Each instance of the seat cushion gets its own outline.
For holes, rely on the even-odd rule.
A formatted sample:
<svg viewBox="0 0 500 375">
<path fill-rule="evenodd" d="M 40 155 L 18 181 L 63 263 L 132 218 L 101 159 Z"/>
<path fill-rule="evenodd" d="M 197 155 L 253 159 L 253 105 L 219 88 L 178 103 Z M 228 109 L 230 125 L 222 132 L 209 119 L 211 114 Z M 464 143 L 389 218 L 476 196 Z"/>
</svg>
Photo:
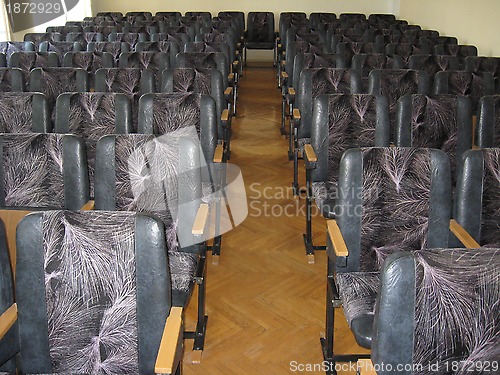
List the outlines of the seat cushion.
<svg viewBox="0 0 500 375">
<path fill-rule="evenodd" d="M 380 277 L 379 273 L 375 272 L 351 272 L 347 273 L 337 273 L 336 278 L 336 282 L 343 308 L 344 314 L 358 344 L 367 348 L 371 347 L 372 333 L 371 335 L 376 297 L 379 289 Z"/>
</svg>

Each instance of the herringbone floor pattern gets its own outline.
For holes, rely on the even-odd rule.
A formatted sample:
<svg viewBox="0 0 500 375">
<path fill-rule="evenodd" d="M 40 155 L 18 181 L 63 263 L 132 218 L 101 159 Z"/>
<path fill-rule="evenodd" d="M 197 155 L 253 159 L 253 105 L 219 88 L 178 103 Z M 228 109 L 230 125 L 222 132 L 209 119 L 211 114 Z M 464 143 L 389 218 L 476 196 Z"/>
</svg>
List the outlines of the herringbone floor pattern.
<svg viewBox="0 0 500 375">
<path fill-rule="evenodd" d="M 241 168 L 245 184 L 249 207 L 249 215 L 243 223 L 224 235 L 220 263 L 212 266 L 210 254 L 208 260 L 207 293 L 207 312 L 209 316 L 205 348 L 200 364 L 191 364 L 191 344 L 187 342 L 183 373 L 210 375 L 249 374 L 273 375 L 299 373 L 318 374 L 324 373 L 305 366 L 299 372 L 299 364 L 319 367 L 322 361 L 320 334 L 324 331 L 326 280 L 326 252 L 316 252 L 316 264 L 308 264 L 302 239 L 305 224 L 302 199 L 295 199 L 291 191 L 292 163 L 287 160 L 287 142 L 279 133 L 281 99 L 272 67 L 250 67 L 242 79 L 238 107 L 238 117 L 233 120 L 232 162 Z M 336 333 L 338 350 L 345 352 L 359 351 L 339 310 L 339 321 L 343 324 Z M 324 221 L 316 216 L 314 224 L 316 243 L 325 242 Z M 187 314 L 187 326 L 194 321 L 194 308 L 190 304 Z M 338 374 L 355 374 L 354 370 Z"/>
</svg>

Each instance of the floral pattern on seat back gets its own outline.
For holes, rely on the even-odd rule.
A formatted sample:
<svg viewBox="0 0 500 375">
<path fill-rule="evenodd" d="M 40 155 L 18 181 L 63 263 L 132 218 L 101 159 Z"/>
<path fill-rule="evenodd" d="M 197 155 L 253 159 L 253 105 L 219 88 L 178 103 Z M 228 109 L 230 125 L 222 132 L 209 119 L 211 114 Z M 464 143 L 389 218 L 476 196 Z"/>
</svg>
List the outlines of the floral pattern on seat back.
<svg viewBox="0 0 500 375">
<path fill-rule="evenodd" d="M 108 52 L 112 54 L 115 66 L 117 66 L 117 64 L 119 57 L 120 53 L 123 51 L 123 47 L 122 42 L 117 41 L 119 42 L 96 42 L 92 44 L 93 46 L 93 51 L 98 52 Z"/>
<path fill-rule="evenodd" d="M 16 52 L 27 51 L 24 47 L 25 47 L 25 42 L 0 42 L 0 53 L 6 54 L 5 55 L 8 61 L 9 61 L 12 54 Z"/>
<path fill-rule="evenodd" d="M 166 134 L 178 129 L 191 127 L 195 128 L 199 134 L 200 128 L 200 95 L 191 93 L 179 93 L 177 94 L 166 94 L 156 95 L 153 100 L 153 133 L 159 135 Z"/>
<path fill-rule="evenodd" d="M 457 162 L 456 151 L 458 139 L 458 126 L 457 109 L 458 105 L 456 96 L 442 95 L 431 96 L 419 95 L 412 95 L 412 114 L 411 119 L 412 147 L 423 147 L 440 149 L 450 157 L 452 176 L 454 176 L 455 167 Z"/>
<path fill-rule="evenodd" d="M 40 86 L 43 92 L 46 96 L 49 104 L 49 108 L 54 108 L 58 95 L 64 92 L 77 92 L 82 91 L 83 84 L 78 81 L 77 68 L 42 68 L 40 76 Z M 52 116 L 56 116 L 54 112 Z"/>
<path fill-rule="evenodd" d="M 187 53 L 183 54 L 185 63 L 183 67 L 187 68 L 204 69 L 218 69 L 219 67 L 217 63 L 217 57 L 220 52 L 195 52 L 191 53 Z"/>
<path fill-rule="evenodd" d="M 459 71 L 449 71 L 448 82 L 449 83 L 448 90 L 448 94 L 462 95 L 467 96 L 471 99 L 473 110 L 477 108 L 478 101 L 485 93 L 484 80 L 482 74 L 477 74 L 473 72 Z"/>
<path fill-rule="evenodd" d="M 97 141 L 103 136 L 116 133 L 115 124 L 116 113 L 115 102 L 116 98 L 115 95 L 108 95 L 101 93 L 79 93 L 81 94 L 72 95 L 70 100 L 68 118 L 68 132 L 76 135 L 80 137 L 85 141 L 90 187 L 90 195 L 94 196 L 94 176 L 96 148 Z"/>
<path fill-rule="evenodd" d="M 13 85 L 13 75 L 14 75 L 11 68 L 0 68 L 0 92 L 7 92 L 16 91 L 18 90 L 14 90 Z"/>
<path fill-rule="evenodd" d="M 481 248 L 468 251 L 461 249 L 438 249 L 430 251 L 416 251 L 414 255 L 416 280 L 413 357 L 414 375 L 444 374 L 489 373 L 485 369 L 487 363 L 491 364 L 498 360 L 500 353 L 500 318 L 498 305 L 500 298 L 500 249 Z"/>
<path fill-rule="evenodd" d="M 351 93 L 351 78 L 350 69 L 318 68 L 312 74 L 312 99 L 322 94 L 330 94 Z"/>
<path fill-rule="evenodd" d="M 205 69 L 184 69 L 180 68 L 173 71 L 173 92 L 181 92 L 186 93 L 191 92 L 210 95 L 211 93 L 211 88 L 210 71 Z"/>
<path fill-rule="evenodd" d="M 48 211 L 43 216 L 43 233 L 45 277 L 49 351 L 53 372 L 58 373 L 88 374 L 93 373 L 139 373 L 136 307 L 135 230 L 135 215 L 116 212 L 108 212 L 104 215 L 100 211 L 82 213 L 65 211 Z"/>
<path fill-rule="evenodd" d="M 379 271 L 383 262 L 388 255 L 396 251 L 421 249 L 426 247 L 428 227 L 429 223 L 431 178 L 431 157 L 429 149 L 407 148 L 368 148 L 363 150 L 362 195 L 360 272 Z"/>
<path fill-rule="evenodd" d="M 252 25 L 252 34 L 248 36 L 248 40 L 252 42 L 273 42 L 270 38 L 269 32 L 268 17 L 268 12 L 253 12 L 249 18 L 248 23 Z"/>
<path fill-rule="evenodd" d="M 177 208 L 177 177 L 179 161 L 178 149 L 168 142 L 162 143 L 161 139 L 151 135 L 129 135 L 123 136 L 117 135 L 115 139 L 116 210 L 151 213 L 161 219 L 165 227 L 166 241 L 168 246 L 170 267 L 172 278 L 172 288 L 188 295 L 193 282 L 198 259 L 196 253 L 184 252 L 179 248 L 177 237 L 177 220 L 174 220 Z"/>
<path fill-rule="evenodd" d="M 65 202 L 63 168 L 63 156 L 62 145 L 63 135 L 53 134 L 32 134 L 3 135 L 3 150 L 2 158 L 3 168 L 5 207 L 59 208 L 65 208 Z"/>
<path fill-rule="evenodd" d="M 328 143 L 328 181 L 336 187 L 340 162 L 343 153 L 350 148 L 371 147 L 375 146 L 375 132 L 377 121 L 377 104 L 376 97 L 372 95 L 354 94 L 350 95 L 333 95 L 329 96 Z"/>
<path fill-rule="evenodd" d="M 435 74 L 440 71 L 450 70 L 457 69 L 458 65 L 453 67 L 454 59 L 452 56 L 444 55 L 417 55 L 418 60 L 413 68 L 426 71 L 429 77 L 434 77 Z M 459 62 L 455 60 L 457 63 Z"/>
<path fill-rule="evenodd" d="M 135 50 L 135 47 L 137 43 L 141 41 L 141 34 L 137 33 L 114 33 L 112 34 L 113 38 L 112 42 L 125 42 L 129 45 L 130 49 L 131 50 Z"/>
<path fill-rule="evenodd" d="M 482 212 L 481 217 L 481 225 L 480 244 L 489 246 L 500 247 L 500 230 L 499 232 L 500 223 L 500 148 L 482 149 L 484 161 L 483 180 Z"/>
<path fill-rule="evenodd" d="M 33 118 L 32 103 L 33 99 L 33 95 L 28 93 L 17 93 L 13 92 L 11 93 L 7 92 L 0 95 L 0 133 L 28 133 L 32 132 Z"/>
</svg>

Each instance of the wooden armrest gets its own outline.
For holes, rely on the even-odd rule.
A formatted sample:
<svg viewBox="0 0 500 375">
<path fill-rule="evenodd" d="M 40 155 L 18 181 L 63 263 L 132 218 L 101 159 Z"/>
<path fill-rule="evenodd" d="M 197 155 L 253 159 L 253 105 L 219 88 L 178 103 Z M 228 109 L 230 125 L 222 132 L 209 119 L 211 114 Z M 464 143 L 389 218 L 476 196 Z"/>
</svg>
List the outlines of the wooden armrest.
<svg viewBox="0 0 500 375">
<path fill-rule="evenodd" d="M 371 359 L 359 359 L 357 362 L 357 371 L 358 371 L 360 375 L 376 375 L 376 371 L 375 370 L 372 362 Z"/>
<path fill-rule="evenodd" d="M 450 229 L 452 232 L 461 242 L 466 248 L 477 248 L 481 247 L 473 237 L 454 219 L 450 219 Z"/>
<path fill-rule="evenodd" d="M 314 149 L 311 144 L 305 144 L 304 147 L 304 152 L 306 157 L 309 162 L 317 162 L 317 157 L 315 153 Z"/>
<path fill-rule="evenodd" d="M 193 222 L 192 233 L 194 235 L 203 235 L 205 230 L 206 225 L 208 218 L 209 208 L 208 204 L 201 204 L 196 215 L 194 223 Z"/>
<path fill-rule="evenodd" d="M 277 45 L 277 49 L 278 47 L 279 49 L 282 48 L 282 44 L 280 43 L 278 43 Z"/>
<path fill-rule="evenodd" d="M 238 66 L 239 65 L 239 61 L 235 60 L 235 62 L 234 60 L 232 64 L 235 66 Z"/>
<path fill-rule="evenodd" d="M 231 81 L 234 80 L 234 73 L 229 73 L 228 75 L 228 79 Z"/>
<path fill-rule="evenodd" d="M 281 63 L 282 68 L 285 68 L 286 62 L 285 60 L 282 60 Z"/>
<path fill-rule="evenodd" d="M 84 204 L 81 208 L 81 210 L 93 210 L 95 206 L 94 202 L 93 200 L 89 200 L 88 202 Z"/>
<path fill-rule="evenodd" d="M 288 79 L 288 74 L 285 72 L 281 72 L 281 77 L 284 79 Z"/>
<path fill-rule="evenodd" d="M 233 89 L 232 87 L 227 87 L 224 92 L 224 96 L 225 95 L 227 96 L 232 95 Z"/>
<path fill-rule="evenodd" d="M 296 93 L 294 88 L 288 88 L 288 94 L 291 96 L 295 96 Z"/>
<path fill-rule="evenodd" d="M 17 320 L 17 305 L 18 304 L 14 303 L 0 316 L 0 338 L 1 340 L 4 336 L 9 330 Z"/>
<path fill-rule="evenodd" d="M 335 220 L 327 220 L 327 233 L 333 245 L 336 256 L 341 257 L 348 257 L 348 250 L 346 245 L 339 227 Z"/>
<path fill-rule="evenodd" d="M 179 340 L 181 340 L 182 318 L 182 307 L 171 307 L 170 313 L 166 320 L 165 326 L 159 348 L 155 365 L 155 373 L 160 374 L 173 374 L 175 370 L 174 366 L 177 355 L 177 351 L 179 344 Z"/>
<path fill-rule="evenodd" d="M 229 120 L 229 111 L 228 109 L 224 109 L 221 115 L 221 121 L 226 122 Z"/>
<path fill-rule="evenodd" d="M 298 108 L 294 108 L 293 111 L 293 118 L 296 120 L 300 120 L 301 118 L 300 110 Z"/>
<path fill-rule="evenodd" d="M 223 146 L 222 144 L 218 144 L 216 147 L 214 154 L 213 161 L 215 163 L 222 163 L 223 159 Z"/>
</svg>

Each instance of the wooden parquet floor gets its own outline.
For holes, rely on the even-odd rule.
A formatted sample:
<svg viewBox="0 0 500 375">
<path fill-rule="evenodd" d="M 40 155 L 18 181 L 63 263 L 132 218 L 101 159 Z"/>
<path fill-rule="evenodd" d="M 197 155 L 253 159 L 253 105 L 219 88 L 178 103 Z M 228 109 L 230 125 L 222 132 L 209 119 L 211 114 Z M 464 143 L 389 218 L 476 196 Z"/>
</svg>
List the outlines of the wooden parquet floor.
<svg viewBox="0 0 500 375">
<path fill-rule="evenodd" d="M 205 348 L 200 364 L 192 364 L 191 342 L 187 341 L 184 365 L 184 374 L 225 375 L 231 374 L 272 375 L 299 373 L 321 374 L 321 371 L 298 371 L 294 364 L 320 365 L 322 361 L 320 334 L 325 330 L 326 256 L 324 251 L 316 252 L 316 264 L 308 264 L 302 239 L 305 223 L 303 209 L 305 201 L 294 198 L 291 189 L 293 165 L 287 159 L 287 142 L 279 130 L 281 105 L 281 97 L 276 85 L 274 69 L 270 66 L 248 67 L 241 81 L 237 117 L 233 121 L 232 155 L 231 162 L 241 167 L 249 206 L 249 214 L 244 222 L 224 235 L 219 265 L 213 265 L 209 253 L 207 279 L 207 312 L 209 316 Z M 336 334 L 338 349 L 343 352 L 355 352 L 359 351 L 340 311 L 338 311 L 341 326 Z M 321 217 L 316 217 L 314 222 L 315 242 L 325 243 L 324 227 L 325 223 Z M 186 322 L 188 328 L 193 325 L 195 316 L 193 303 L 188 306 Z M 353 374 L 356 372 L 339 372 L 339 374 Z"/>
</svg>

